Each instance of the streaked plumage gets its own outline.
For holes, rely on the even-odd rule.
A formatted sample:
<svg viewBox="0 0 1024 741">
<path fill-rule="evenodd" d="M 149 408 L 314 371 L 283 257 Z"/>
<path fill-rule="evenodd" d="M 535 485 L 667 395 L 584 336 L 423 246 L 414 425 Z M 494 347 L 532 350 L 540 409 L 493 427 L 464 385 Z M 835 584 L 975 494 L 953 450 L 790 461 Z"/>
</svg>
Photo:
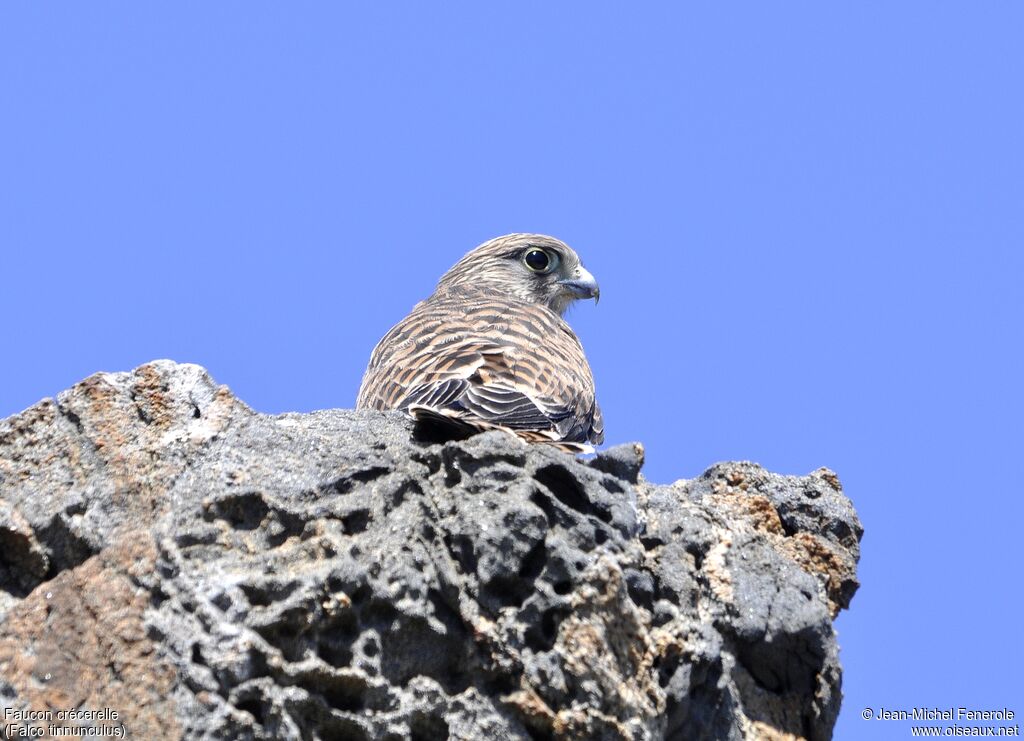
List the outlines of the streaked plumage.
<svg viewBox="0 0 1024 741">
<path fill-rule="evenodd" d="M 495 428 L 506 429 L 531 442 L 547 442 L 578 452 L 603 441 L 603 426 L 591 372 L 579 340 L 560 316 L 574 299 L 600 296 L 596 283 L 567 245 L 553 238 L 534 234 L 512 234 L 486 242 L 466 255 L 440 279 L 435 292 L 381 339 L 371 356 L 358 397 L 357 408 L 404 410 L 416 419 L 439 422 L 468 431 Z"/>
</svg>

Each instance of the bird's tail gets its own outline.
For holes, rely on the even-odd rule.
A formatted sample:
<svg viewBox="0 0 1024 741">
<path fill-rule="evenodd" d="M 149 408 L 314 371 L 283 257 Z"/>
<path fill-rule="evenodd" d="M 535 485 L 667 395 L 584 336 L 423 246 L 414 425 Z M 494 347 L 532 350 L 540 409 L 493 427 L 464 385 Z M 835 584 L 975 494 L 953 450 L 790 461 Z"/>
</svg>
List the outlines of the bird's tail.
<svg viewBox="0 0 1024 741">
<path fill-rule="evenodd" d="M 412 404 L 407 409 L 408 414 L 416 421 L 416 433 L 420 439 L 430 442 L 445 442 L 451 440 L 462 440 L 486 430 L 500 430 L 530 443 L 550 445 L 562 451 L 574 454 L 591 454 L 595 452 L 590 444 L 554 439 L 555 432 L 531 430 L 516 430 L 499 425 L 491 424 L 483 420 L 464 417 L 457 411 Z"/>
</svg>

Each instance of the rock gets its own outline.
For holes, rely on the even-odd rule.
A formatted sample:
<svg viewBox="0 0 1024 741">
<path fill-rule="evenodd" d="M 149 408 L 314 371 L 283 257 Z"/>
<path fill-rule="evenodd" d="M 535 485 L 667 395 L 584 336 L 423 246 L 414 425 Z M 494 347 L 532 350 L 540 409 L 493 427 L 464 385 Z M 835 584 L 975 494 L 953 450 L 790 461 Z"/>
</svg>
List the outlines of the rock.
<svg viewBox="0 0 1024 741">
<path fill-rule="evenodd" d="M 718 464 L 697 479 L 660 487 L 643 480 L 641 445 L 614 447 L 587 461 L 495 431 L 444 444 L 417 440 L 403 415 L 339 410 L 270 416 L 254 413 L 198 366 L 156 361 L 126 373 L 99 374 L 0 423 L 0 701 L 9 712 L 51 711 L 58 726 L 119 726 L 133 739 L 494 739 L 829 738 L 839 709 L 841 672 L 832 620 L 854 594 L 861 526 L 835 475 L 823 469 L 804 477 L 776 476 L 751 463 Z M 55 714 L 68 709 L 97 712 L 63 720 Z"/>
</svg>

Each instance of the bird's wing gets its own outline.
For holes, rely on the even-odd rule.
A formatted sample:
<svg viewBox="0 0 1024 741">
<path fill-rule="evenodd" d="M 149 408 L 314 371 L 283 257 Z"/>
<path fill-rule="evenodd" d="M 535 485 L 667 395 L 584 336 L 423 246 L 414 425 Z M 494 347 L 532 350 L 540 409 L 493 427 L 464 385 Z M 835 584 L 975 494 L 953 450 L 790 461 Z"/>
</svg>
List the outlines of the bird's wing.
<svg viewBox="0 0 1024 741">
<path fill-rule="evenodd" d="M 465 419 L 478 419 L 490 426 L 506 427 L 515 430 L 542 430 L 557 427 L 557 423 L 570 415 L 571 411 L 540 395 L 530 381 L 513 374 L 515 348 L 495 345 L 480 347 L 474 343 L 472 347 L 473 362 L 459 364 L 457 374 L 431 378 L 411 388 L 400 406 L 406 408 L 428 409 Z"/>
<path fill-rule="evenodd" d="M 601 441 L 600 413 L 594 400 L 593 381 L 580 344 L 564 322 L 545 307 L 491 298 L 474 300 L 424 302 L 386 336 L 375 350 L 360 393 L 359 406 L 383 409 L 402 409 L 417 417 L 445 417 L 480 429 L 502 427 L 528 438 L 584 443 Z"/>
</svg>

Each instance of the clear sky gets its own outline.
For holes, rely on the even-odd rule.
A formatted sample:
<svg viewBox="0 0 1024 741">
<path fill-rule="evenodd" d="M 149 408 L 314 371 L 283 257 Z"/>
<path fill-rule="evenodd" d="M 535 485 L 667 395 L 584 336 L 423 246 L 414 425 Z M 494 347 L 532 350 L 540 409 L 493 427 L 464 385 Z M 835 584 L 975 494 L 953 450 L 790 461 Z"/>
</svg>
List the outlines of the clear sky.
<svg viewBox="0 0 1024 741">
<path fill-rule="evenodd" d="M 1009 707 L 1024 715 L 1021 668 L 1022 527 L 1024 191 L 1024 4 L 1007 2 L 605 4 L 601 3 L 3 3 L 0 13 L 0 417 L 10 415 L 98 370 L 126 370 L 155 357 L 200 363 L 258 411 L 273 412 L 352 406 L 370 349 L 459 256 L 486 238 L 512 231 L 548 232 L 571 243 L 602 284 L 602 303 L 577 306 L 570 315 L 594 367 L 609 443 L 643 440 L 652 481 L 694 477 L 717 460 L 751 459 L 781 473 L 803 474 L 825 464 L 838 472 L 866 527 L 859 594 L 838 622 L 846 697 L 836 738 L 908 738 L 907 723 L 864 723 L 862 707 Z"/>
</svg>

